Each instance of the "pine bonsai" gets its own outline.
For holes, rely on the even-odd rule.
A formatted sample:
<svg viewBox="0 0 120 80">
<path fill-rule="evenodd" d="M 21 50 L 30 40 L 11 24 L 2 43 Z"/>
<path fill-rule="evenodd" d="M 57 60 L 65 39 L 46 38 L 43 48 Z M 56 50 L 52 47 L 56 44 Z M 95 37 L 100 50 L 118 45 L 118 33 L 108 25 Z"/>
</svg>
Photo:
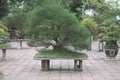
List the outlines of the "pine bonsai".
<svg viewBox="0 0 120 80">
<path fill-rule="evenodd" d="M 31 44 L 35 46 L 35 44 L 47 43 L 51 45 L 55 48 L 59 48 L 63 47 L 67 45 L 70 45 L 74 47 L 75 48 L 87 48 L 89 43 L 88 37 L 88 33 L 85 27 L 82 26 L 77 18 L 74 13 L 72 13 L 68 10 L 63 8 L 60 3 L 54 3 L 50 2 L 46 4 L 41 6 L 36 7 L 33 11 L 32 10 L 29 16 L 29 26 L 26 31 L 27 37 L 30 39 L 29 44 Z M 54 44 L 49 42 L 54 42 Z"/>
</svg>

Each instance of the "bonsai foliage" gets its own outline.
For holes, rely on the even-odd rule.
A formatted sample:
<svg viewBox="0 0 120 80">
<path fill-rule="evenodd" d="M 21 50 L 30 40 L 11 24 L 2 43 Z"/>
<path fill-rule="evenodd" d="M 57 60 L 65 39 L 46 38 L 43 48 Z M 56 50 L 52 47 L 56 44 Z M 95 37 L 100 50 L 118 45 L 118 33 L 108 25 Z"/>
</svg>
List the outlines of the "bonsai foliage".
<svg viewBox="0 0 120 80">
<path fill-rule="evenodd" d="M 78 19 L 76 18 L 75 14 L 69 12 L 71 11 L 68 10 L 63 8 L 60 4 L 61 3 L 51 3 L 49 4 L 44 5 L 40 6 L 39 6 L 32 11 L 29 16 L 30 16 L 29 19 L 29 27 L 27 28 L 27 32 L 26 32 L 28 37 L 32 40 L 30 41 L 36 43 L 40 42 L 53 41 L 56 43 L 54 44 L 50 44 L 53 45 L 55 47 L 60 47 L 71 44 L 69 45 L 76 46 L 82 48 L 86 48 L 88 45 L 88 33 L 85 27 L 81 26 L 81 24 L 80 24 Z"/>
<path fill-rule="evenodd" d="M 103 32 L 99 35 L 101 39 L 101 40 L 106 41 L 116 41 L 120 39 L 120 29 L 119 22 L 116 20 L 112 18 L 110 19 L 106 19 L 103 23 L 103 25 L 107 25 L 102 28 Z"/>
</svg>

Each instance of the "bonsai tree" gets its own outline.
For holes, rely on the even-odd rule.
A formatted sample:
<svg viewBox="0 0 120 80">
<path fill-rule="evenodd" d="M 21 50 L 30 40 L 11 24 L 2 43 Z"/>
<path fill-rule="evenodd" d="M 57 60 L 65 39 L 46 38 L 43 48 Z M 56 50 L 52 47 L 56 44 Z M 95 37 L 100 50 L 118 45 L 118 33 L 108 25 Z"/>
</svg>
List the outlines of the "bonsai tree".
<svg viewBox="0 0 120 80">
<path fill-rule="evenodd" d="M 7 36 L 9 36 L 8 30 L 6 26 L 0 21 L 0 48 L 2 49 L 3 53 L 3 58 L 5 58 L 6 54 L 6 48 L 10 45 L 6 44 L 6 40 Z"/>
<path fill-rule="evenodd" d="M 118 20 L 116 20 L 113 18 L 109 19 L 106 19 L 103 23 L 103 25 L 107 25 L 102 28 L 102 33 L 99 35 L 101 40 L 106 42 L 105 48 L 106 54 L 106 56 L 111 58 L 112 57 L 116 57 L 116 56 L 118 52 L 118 47 L 117 42 L 120 38 L 120 28 Z"/>
<path fill-rule="evenodd" d="M 77 52 L 76 50 L 74 51 L 69 50 L 64 47 L 69 46 L 67 45 L 72 46 L 77 49 L 81 49 L 89 47 L 88 46 L 89 41 L 88 38 L 88 33 L 85 27 L 82 26 L 77 18 L 74 13 L 72 13 L 68 10 L 61 6 L 61 2 L 60 4 L 58 0 L 49 0 L 50 2 L 45 4 L 41 6 L 36 7 L 30 14 L 29 17 L 29 26 L 30 27 L 26 28 L 26 33 L 28 37 L 30 40 L 29 44 L 31 44 L 35 46 L 39 44 L 40 46 L 43 42 L 44 43 L 48 45 L 52 45 L 53 47 L 53 49 L 52 50 L 48 50 L 48 48 L 44 50 L 40 50 L 39 53 L 36 54 L 34 58 L 36 59 L 39 58 L 74 58 L 74 62 L 75 64 L 74 67 L 75 71 L 78 67 L 80 71 L 81 69 L 82 71 L 82 60 L 76 60 L 77 57 L 77 59 L 82 58 L 82 59 L 85 58 L 85 60 L 88 56 L 86 54 Z M 42 60 L 41 63 L 42 70 L 49 70 L 50 65 L 50 60 Z M 78 66 L 76 63 L 79 62 Z"/>
<path fill-rule="evenodd" d="M 111 0 L 110 1 L 102 0 L 101 1 L 99 0 L 99 4 L 100 3 L 98 6 L 97 2 L 93 8 L 94 12 L 93 11 L 93 16 L 92 16 L 98 25 L 98 35 L 100 32 L 100 42 L 101 42 L 105 41 L 107 45 L 108 43 L 109 42 L 114 41 L 116 44 L 116 42 L 119 38 L 119 34 L 120 30 L 119 32 L 120 27 L 118 26 L 120 26 L 119 19 L 116 18 L 119 17 L 120 17 L 119 15 L 120 13 L 120 9 L 117 7 L 115 6 L 118 6 L 117 1 Z M 110 53 L 111 53 L 116 51 L 111 50 Z M 104 46 L 107 48 L 108 45 Z M 93 1 L 92 3 L 94 3 Z M 103 51 L 103 48 L 102 49 Z"/>
<path fill-rule="evenodd" d="M 67 45 L 71 45 L 77 48 L 79 47 L 80 48 L 87 48 L 88 46 L 89 41 L 88 38 L 88 33 L 85 27 L 84 27 L 80 24 L 78 19 L 76 18 L 75 14 L 71 13 L 70 12 L 69 10 L 65 9 L 61 6 L 59 5 L 61 4 L 55 4 L 52 3 L 48 4 L 36 7 L 30 14 L 29 17 L 29 27 L 27 29 L 26 33 L 28 37 L 30 40 L 29 44 L 43 43 L 50 41 L 54 41 L 55 44 L 49 43 L 51 45 L 55 48 L 59 48 L 64 46 Z"/>
</svg>

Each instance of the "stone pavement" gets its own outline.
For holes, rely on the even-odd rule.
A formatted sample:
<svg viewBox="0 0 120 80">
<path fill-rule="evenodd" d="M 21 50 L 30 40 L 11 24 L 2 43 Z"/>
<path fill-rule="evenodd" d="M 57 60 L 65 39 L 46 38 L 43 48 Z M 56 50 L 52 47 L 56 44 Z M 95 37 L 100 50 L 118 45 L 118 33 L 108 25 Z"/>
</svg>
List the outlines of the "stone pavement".
<svg viewBox="0 0 120 80">
<path fill-rule="evenodd" d="M 34 56 L 36 52 L 35 48 L 31 48 L 15 49 L 11 49 L 7 50 L 7 55 L 6 60 L 1 60 L 0 61 L 0 72 L 1 70 L 4 74 L 4 76 L 3 80 L 120 80 L 120 50 L 118 55 L 116 59 L 117 60 L 110 60 L 106 59 L 104 52 L 98 52 L 98 47 L 97 43 L 93 43 L 92 47 L 92 51 L 83 51 L 85 52 L 89 55 L 89 59 L 84 61 L 83 62 L 83 71 L 74 71 L 73 68 L 73 60 L 53 60 L 52 59 L 50 67 L 53 69 L 50 71 L 41 71 L 41 64 L 39 60 L 34 60 L 33 56 Z M 13 43 L 11 44 L 15 47 L 17 43 Z M 0 59 L 1 59 L 1 49 L 0 51 Z M 27 47 L 29 47 L 25 45 L 25 42 L 23 46 Z"/>
</svg>

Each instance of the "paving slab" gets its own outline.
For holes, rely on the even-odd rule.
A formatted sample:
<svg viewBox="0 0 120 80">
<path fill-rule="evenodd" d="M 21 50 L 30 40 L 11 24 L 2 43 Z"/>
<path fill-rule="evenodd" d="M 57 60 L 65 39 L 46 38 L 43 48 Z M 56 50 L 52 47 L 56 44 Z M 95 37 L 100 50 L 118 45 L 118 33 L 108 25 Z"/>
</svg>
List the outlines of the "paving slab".
<svg viewBox="0 0 120 80">
<path fill-rule="evenodd" d="M 74 71 L 73 60 L 51 60 L 51 65 L 50 63 L 51 70 L 49 71 L 41 71 L 41 61 L 37 60 L 34 60 L 33 56 L 37 53 L 36 48 L 31 48 L 27 46 L 25 42 L 24 41 L 23 47 L 25 47 L 25 49 L 23 48 L 24 49 L 17 48 L 19 49 L 8 49 L 7 51 L 7 55 L 5 59 L 6 60 L 2 60 L 1 58 L 2 54 L 1 53 L 2 51 L 0 50 L 0 72 L 1 70 L 4 74 L 4 79 L 2 80 L 120 80 L 120 49 L 117 58 L 114 60 L 110 60 L 106 59 L 104 52 L 99 52 L 98 49 L 98 42 L 94 42 L 92 45 L 92 50 L 90 51 L 84 50 L 83 52 L 87 53 L 89 57 L 88 60 L 84 60 L 83 63 L 83 71 Z M 18 43 L 14 43 L 13 41 L 12 45 L 14 46 L 12 47 L 17 46 Z"/>
</svg>

